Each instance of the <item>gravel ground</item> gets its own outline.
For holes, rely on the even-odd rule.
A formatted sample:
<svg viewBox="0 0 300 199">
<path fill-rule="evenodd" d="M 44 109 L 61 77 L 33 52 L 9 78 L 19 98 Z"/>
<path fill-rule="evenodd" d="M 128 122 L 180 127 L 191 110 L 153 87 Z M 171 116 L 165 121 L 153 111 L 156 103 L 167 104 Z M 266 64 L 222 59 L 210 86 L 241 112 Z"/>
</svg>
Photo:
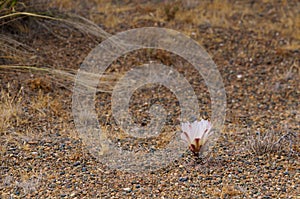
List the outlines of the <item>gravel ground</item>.
<svg viewBox="0 0 300 199">
<path fill-rule="evenodd" d="M 73 78 L 87 54 L 104 39 L 83 33 L 79 30 L 56 22 L 41 19 L 35 20 L 29 17 L 19 18 L 13 25 L 7 24 L 1 25 L 1 34 L 7 35 L 25 45 L 15 47 L 17 51 L 6 51 L 17 58 L 12 60 L 1 50 L 0 61 L 1 65 L 24 65 L 53 69 L 47 72 L 23 68 L 0 68 L 1 99 L 0 114 L 4 119 L 0 121 L 0 151 L 1 155 L 0 188 L 1 198 L 266 198 L 300 198 L 300 176 L 299 87 L 299 63 L 300 51 L 299 14 L 300 6 L 297 1 L 279 2 L 263 1 L 240 2 L 228 1 L 223 5 L 217 2 L 208 2 L 199 3 L 192 0 L 184 2 L 129 1 L 121 2 L 92 1 L 87 4 L 77 0 L 73 5 L 68 1 L 48 3 L 64 12 L 74 12 L 93 21 L 110 34 L 135 28 L 152 26 L 171 28 L 186 34 L 203 46 L 216 64 L 224 82 L 227 98 L 226 121 L 220 136 L 212 148 L 207 159 L 196 158 L 188 151 L 178 155 L 178 159 L 155 171 L 140 173 L 134 173 L 113 169 L 94 157 L 90 152 L 76 130 L 72 115 Z M 122 75 L 134 67 L 150 61 L 172 66 L 185 77 L 192 86 L 198 99 L 201 118 L 209 119 L 211 115 L 211 102 L 208 90 L 203 79 L 191 65 L 177 55 L 161 50 L 139 50 L 119 58 L 106 70 L 107 78 L 102 80 L 98 86 L 95 105 L 98 115 L 99 122 L 110 139 L 121 148 L 126 151 L 146 153 L 165 147 L 171 138 L 170 134 L 179 130 L 180 107 L 175 95 L 165 87 L 155 85 L 141 87 L 132 95 L 130 108 L 135 122 L 142 125 L 148 124 L 150 119 L 149 108 L 153 103 L 159 103 L 164 106 L 168 114 L 166 125 L 161 136 L 155 139 L 134 139 L 122 132 L 112 117 L 111 108 L 112 89 Z M 68 72 L 69 76 L 53 74 L 54 69 Z"/>
</svg>

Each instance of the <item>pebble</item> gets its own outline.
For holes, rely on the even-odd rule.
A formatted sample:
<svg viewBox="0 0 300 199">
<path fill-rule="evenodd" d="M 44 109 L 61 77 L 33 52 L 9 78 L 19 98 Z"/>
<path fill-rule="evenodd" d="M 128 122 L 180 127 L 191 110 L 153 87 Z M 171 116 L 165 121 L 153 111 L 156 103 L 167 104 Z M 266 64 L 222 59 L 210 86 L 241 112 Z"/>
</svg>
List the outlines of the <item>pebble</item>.
<svg viewBox="0 0 300 199">
<path fill-rule="evenodd" d="M 76 192 L 72 192 L 70 195 L 70 197 L 74 197 L 76 194 Z"/>
<path fill-rule="evenodd" d="M 84 166 L 82 169 L 82 172 L 86 172 L 87 170 L 86 166 L 85 168 Z"/>
<path fill-rule="evenodd" d="M 80 163 L 79 161 L 76 162 L 72 165 L 75 167 L 81 164 Z"/>
<path fill-rule="evenodd" d="M 133 190 L 131 188 L 127 187 L 128 188 L 123 188 L 123 190 L 127 192 L 128 193 L 129 193 Z"/>
<path fill-rule="evenodd" d="M 188 181 L 188 177 L 180 177 L 179 180 L 180 182 L 184 182 Z"/>
</svg>

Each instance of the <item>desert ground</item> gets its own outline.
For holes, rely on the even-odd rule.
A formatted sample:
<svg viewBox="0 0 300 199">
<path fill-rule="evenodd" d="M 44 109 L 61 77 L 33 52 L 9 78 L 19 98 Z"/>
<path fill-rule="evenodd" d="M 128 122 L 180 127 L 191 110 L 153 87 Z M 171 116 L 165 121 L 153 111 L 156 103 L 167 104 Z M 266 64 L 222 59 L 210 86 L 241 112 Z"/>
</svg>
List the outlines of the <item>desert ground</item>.
<svg viewBox="0 0 300 199">
<path fill-rule="evenodd" d="M 299 129 L 300 119 L 299 101 L 300 97 L 300 2 L 295 0 L 290 1 L 252 0 L 241 1 L 229 0 L 224 1 L 170 0 L 129 0 L 121 1 L 93 0 L 89 1 L 75 0 L 39 0 L 35 1 L 21 0 L 5 0 L 0 2 L 0 160 L 0 198 L 220 198 L 300 198 L 300 133 Z M 112 168 L 93 154 L 85 142 L 75 125 L 72 109 L 72 99 L 76 76 L 84 60 L 93 49 L 110 37 L 121 32 L 143 27 L 152 27 L 173 29 L 196 41 L 210 56 L 221 75 L 226 93 L 226 117 L 219 135 L 212 146 L 199 157 L 195 157 L 188 148 L 165 166 L 149 172 L 130 172 L 119 169 Z M 114 119 L 112 112 L 112 93 L 119 80 L 129 71 L 142 64 L 155 63 L 171 66 L 183 76 L 193 88 L 199 104 L 199 119 L 211 120 L 212 113 L 211 109 L 212 101 L 204 79 L 191 64 L 176 54 L 160 49 L 140 49 L 117 58 L 106 70 L 95 89 L 96 94 L 94 101 L 98 122 L 110 141 L 122 150 L 135 154 L 145 154 L 163 149 L 173 138 L 172 133 L 180 131 L 180 108 L 178 99 L 167 87 L 160 85 L 145 85 L 135 90 L 130 99 L 130 110 L 134 123 L 145 127 L 151 119 L 149 109 L 154 103 L 164 107 L 167 113 L 167 120 L 159 136 L 153 138 L 137 139 L 129 135 L 120 128 Z"/>
</svg>

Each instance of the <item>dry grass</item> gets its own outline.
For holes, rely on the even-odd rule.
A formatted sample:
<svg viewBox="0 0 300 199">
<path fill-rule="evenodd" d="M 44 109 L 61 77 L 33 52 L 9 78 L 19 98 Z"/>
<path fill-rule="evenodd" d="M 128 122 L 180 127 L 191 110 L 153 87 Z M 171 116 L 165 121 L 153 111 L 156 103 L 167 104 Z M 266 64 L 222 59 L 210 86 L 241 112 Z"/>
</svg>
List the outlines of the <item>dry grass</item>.
<svg viewBox="0 0 300 199">
<path fill-rule="evenodd" d="M 65 14 L 61 17 L 52 17 L 49 12 L 49 14 L 42 14 L 26 12 L 15 12 L 0 16 L 0 20 L 9 19 L 7 20 L 9 21 L 4 23 L 6 24 L 15 21 L 12 19 L 16 19 L 15 20 L 19 17 L 32 17 L 36 19 L 43 19 L 47 20 L 56 21 L 59 23 L 62 23 L 69 26 L 69 28 L 77 29 L 83 33 L 93 35 L 97 37 L 103 38 L 107 38 L 111 35 L 109 34 L 102 29 L 93 22 L 89 20 L 78 15 L 72 14 Z M 0 26 L 4 25 L 3 22 Z M 58 12 L 56 16 L 59 16 Z M 23 27 L 23 29 L 27 27 L 21 26 Z"/>
<path fill-rule="evenodd" d="M 256 33 L 262 37 L 266 34 L 274 32 L 278 32 L 285 36 L 291 36 L 296 40 L 290 41 L 290 45 L 294 47 L 299 46 L 300 32 L 300 14 L 298 11 L 299 3 L 291 4 L 293 2 L 283 1 L 277 6 L 271 9 L 269 8 L 274 3 L 268 0 L 256 3 L 244 2 L 233 2 L 228 0 L 224 1 L 198 1 L 194 0 L 186 1 L 181 0 L 173 1 L 165 1 L 157 4 L 157 7 L 149 6 L 149 3 L 130 2 L 124 3 L 115 3 L 105 0 L 95 0 L 91 2 L 92 6 L 89 18 L 96 24 L 102 24 L 107 27 L 111 28 L 115 28 L 123 24 L 136 24 L 140 21 L 146 20 L 158 23 L 168 22 L 170 24 L 183 22 L 192 27 L 196 30 L 199 25 L 206 24 L 213 26 L 217 26 L 225 28 L 231 28 L 236 30 L 247 29 Z M 68 0 L 62 1 L 52 1 L 52 6 L 61 8 L 63 10 L 75 10 L 78 5 L 78 1 L 71 5 Z M 125 21 L 128 20 L 122 16 L 129 14 L 133 16 L 131 22 Z"/>
<path fill-rule="evenodd" d="M 16 181 L 15 184 L 15 186 L 23 189 L 25 196 L 28 193 L 36 191 L 39 186 L 42 176 L 42 174 L 32 174 L 33 172 L 30 173 L 30 174 L 23 172 L 21 175 L 21 180 L 20 182 Z"/>
<path fill-rule="evenodd" d="M 18 179 L 16 179 L 12 176 L 6 176 L 2 181 L 2 187 L 0 186 L 2 188 L 8 187 L 11 186 L 15 187 L 17 189 L 19 188 L 23 190 L 24 194 L 25 195 L 32 192 L 36 191 L 40 184 L 42 179 L 42 175 L 41 173 L 33 172 L 27 172 L 23 171 L 19 173 L 20 178 Z M 4 198 L 8 198 L 9 196 L 5 194 L 1 196 L 7 196 Z"/>
<path fill-rule="evenodd" d="M 4 89 L 0 91 L 1 96 L 0 97 L 0 134 L 3 135 L 9 128 L 13 128 L 14 126 L 18 126 L 20 122 L 20 118 L 19 115 L 21 114 L 22 110 L 22 93 L 23 89 L 21 86 L 21 89 L 15 95 L 14 90 L 14 88 L 11 88 L 10 84 L 7 85 L 7 90 L 4 90 Z"/>
<path fill-rule="evenodd" d="M 34 74 L 44 75 L 45 79 L 38 78 L 31 80 L 26 81 L 28 82 L 32 90 L 38 88 L 42 88 L 47 90 L 51 89 L 51 83 L 56 84 L 69 90 L 69 91 L 73 91 L 73 84 L 76 79 L 77 70 L 67 69 L 62 70 L 45 67 L 40 67 L 21 65 L 0 65 L 0 71 L 2 70 L 7 73 L 15 71 L 26 73 L 30 72 Z M 102 74 L 99 82 L 99 86 L 97 88 L 97 92 L 112 92 L 112 88 L 110 83 L 119 76 L 117 75 Z M 85 89 L 95 89 L 90 86 L 93 81 L 98 81 L 98 79 L 95 79 L 99 76 L 92 73 L 86 73 L 86 77 L 90 77 L 88 79 L 77 81 L 78 85 L 84 86 Z M 46 79 L 49 82 L 45 82 Z"/>
<path fill-rule="evenodd" d="M 67 28 L 70 32 L 74 31 L 82 33 L 85 36 L 92 36 L 100 39 L 104 39 L 110 36 L 110 34 L 106 32 L 93 22 L 76 14 L 66 13 L 63 14 L 56 11 L 51 11 L 51 4 L 49 8 L 44 8 L 39 11 L 30 12 L 30 10 L 36 10 L 29 6 L 30 3 L 26 1 L 17 1 L 17 3 L 10 1 L 5 1 L 3 6 L 0 11 L 0 28 L 12 28 L 18 32 L 28 34 L 36 31 L 35 29 L 31 29 L 28 23 L 22 23 L 22 19 L 29 19 L 34 23 L 38 24 L 60 39 L 60 35 L 54 32 L 51 27 L 54 26 Z M 70 92 L 73 88 L 73 82 L 75 81 L 77 70 L 56 69 L 49 67 L 43 67 L 40 63 L 43 59 L 40 52 L 36 51 L 36 49 L 22 42 L 12 34 L 0 34 L 0 44 L 2 47 L 0 50 L 1 54 L 0 59 L 0 71 L 4 73 L 10 73 L 15 71 L 19 72 L 28 73 L 28 72 L 41 75 L 45 75 L 46 79 L 51 80 L 47 84 L 55 83 L 70 90 Z M 110 78 L 110 77 L 103 75 L 100 84 L 105 84 L 101 90 L 101 92 L 108 92 L 106 80 Z M 80 84 L 85 85 L 89 85 L 89 82 L 77 82 Z M 93 74 L 87 74 L 91 76 L 91 79 L 95 79 Z M 42 1 L 37 3 L 40 7 Z M 59 68 L 65 68 L 63 65 Z"/>
<path fill-rule="evenodd" d="M 287 130 L 285 134 L 281 135 L 277 133 L 273 130 L 269 130 L 264 133 L 257 132 L 255 136 L 253 136 L 249 139 L 246 142 L 246 148 L 250 154 L 259 156 L 261 155 L 273 153 L 277 153 L 278 154 L 283 152 L 284 150 L 289 152 L 290 154 L 296 152 L 293 150 L 294 144 L 298 143 L 297 142 L 297 134 L 291 131 Z"/>
<path fill-rule="evenodd" d="M 138 3 L 134 6 L 130 3 L 120 5 L 102 0 L 95 0 L 91 2 L 93 6 L 89 16 L 90 20 L 75 14 L 63 14 L 53 12 L 50 8 L 54 7 L 58 8 L 62 11 L 71 10 L 75 10 L 80 8 L 80 1 L 72 2 L 68 0 L 62 1 L 51 1 L 48 13 L 47 11 L 42 14 L 30 12 L 26 12 L 26 3 L 19 2 L 15 5 L 14 1 L 5 1 L 7 6 L 10 8 L 14 7 L 13 12 L 6 8 L 4 14 L 0 18 L 4 23 L 0 23 L 1 26 L 14 23 L 18 26 L 18 29 L 24 29 L 20 32 L 28 32 L 26 25 L 18 23 L 17 22 L 24 17 L 29 17 L 42 23 L 46 29 L 49 24 L 64 25 L 70 29 L 74 29 L 87 35 L 92 35 L 103 39 L 107 38 L 111 35 L 95 24 L 103 24 L 107 27 L 114 28 L 123 24 L 128 24 L 122 16 L 127 13 L 137 12 L 130 24 L 136 24 L 144 20 L 152 21 L 156 23 L 162 23 L 164 22 L 189 24 L 190 27 L 186 28 L 186 33 L 189 34 L 196 32 L 199 25 L 208 24 L 212 26 L 218 26 L 226 28 L 232 28 L 237 30 L 245 28 L 255 32 L 262 36 L 269 32 L 275 31 L 280 32 L 284 35 L 290 35 L 296 39 L 278 49 L 280 51 L 288 51 L 298 49 L 299 45 L 299 23 L 299 12 L 283 0 L 282 6 L 269 11 L 265 10 L 268 4 L 272 4 L 268 1 L 264 1 L 261 6 L 255 5 L 237 3 L 233 3 L 229 1 L 209 1 L 198 2 L 193 0 L 187 1 L 178 1 L 174 2 L 166 1 L 160 4 L 155 8 L 146 4 Z M 34 49 L 29 46 L 22 43 L 7 35 L 0 35 L 0 45 L 4 47 L 0 49 L 3 55 L 0 58 L 8 63 L 30 63 L 31 69 L 38 71 L 47 70 L 48 74 L 73 81 L 76 71 L 53 70 L 51 68 L 43 69 L 38 69 L 32 66 L 36 64 L 31 62 L 37 56 Z M 27 71 L 28 67 L 17 66 L 1 66 L 0 70 L 5 68 L 5 73 L 8 69 L 17 70 L 15 69 Z M 275 22 L 271 22 L 272 19 L 267 16 L 277 13 L 279 20 Z M 267 14 L 266 17 L 261 17 L 261 21 L 257 22 L 257 17 L 250 17 L 260 15 Z M 62 83 L 54 78 L 54 82 Z M 21 9 L 18 9 L 22 3 Z"/>
<path fill-rule="evenodd" d="M 1 45 L 0 53 L 1 51 L 0 60 L 5 60 L 10 63 L 19 62 L 25 62 L 26 60 L 31 58 L 34 54 L 35 50 L 29 46 L 14 39 L 9 36 L 8 36 L 1 34 L 0 35 L 0 47 Z"/>
</svg>

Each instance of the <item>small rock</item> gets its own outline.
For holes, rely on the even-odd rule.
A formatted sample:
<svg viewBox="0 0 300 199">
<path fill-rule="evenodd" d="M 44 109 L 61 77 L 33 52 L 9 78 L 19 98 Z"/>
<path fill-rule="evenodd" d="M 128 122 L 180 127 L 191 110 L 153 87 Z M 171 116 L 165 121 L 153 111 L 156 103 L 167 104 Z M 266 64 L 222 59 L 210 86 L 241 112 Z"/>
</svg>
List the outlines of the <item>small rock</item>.
<svg viewBox="0 0 300 199">
<path fill-rule="evenodd" d="M 263 196 L 263 199 L 271 199 L 271 197 L 269 196 Z"/>
<path fill-rule="evenodd" d="M 80 165 L 80 162 L 78 161 L 74 163 L 73 166 L 77 166 Z"/>
<path fill-rule="evenodd" d="M 123 190 L 129 193 L 132 191 L 131 188 L 127 187 L 128 188 L 123 188 Z"/>
<path fill-rule="evenodd" d="M 184 182 L 188 181 L 188 177 L 180 177 L 179 180 L 180 182 Z"/>
<path fill-rule="evenodd" d="M 73 192 L 69 195 L 72 197 L 74 197 L 76 194 L 77 193 Z"/>
</svg>

